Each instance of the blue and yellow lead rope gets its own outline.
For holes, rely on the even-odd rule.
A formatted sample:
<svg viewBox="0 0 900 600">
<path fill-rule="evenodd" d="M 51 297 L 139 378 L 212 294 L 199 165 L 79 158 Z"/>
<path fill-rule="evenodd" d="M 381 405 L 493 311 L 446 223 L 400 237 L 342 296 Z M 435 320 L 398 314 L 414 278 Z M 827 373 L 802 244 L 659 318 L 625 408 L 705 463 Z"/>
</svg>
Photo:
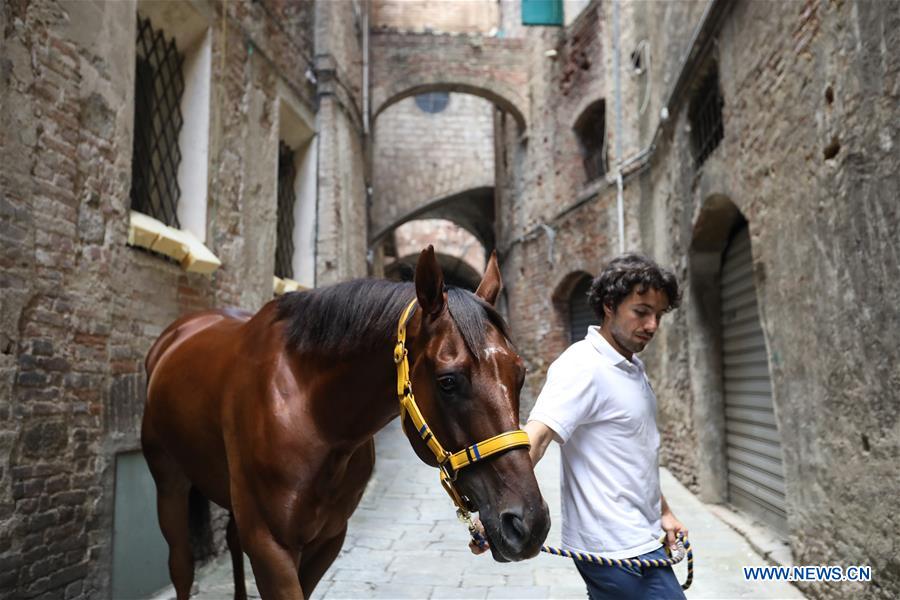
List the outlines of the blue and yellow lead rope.
<svg viewBox="0 0 900 600">
<path fill-rule="evenodd" d="M 692 583 L 693 577 L 693 554 L 689 540 L 685 537 L 679 537 L 675 556 L 664 560 L 650 559 L 611 559 L 593 554 L 576 552 L 546 545 L 542 546 L 541 551 L 549 554 L 571 558 L 575 560 L 606 566 L 628 566 L 634 568 L 664 567 L 671 566 L 680 562 L 687 556 L 687 577 L 685 583 L 680 586 L 686 591 Z"/>
</svg>

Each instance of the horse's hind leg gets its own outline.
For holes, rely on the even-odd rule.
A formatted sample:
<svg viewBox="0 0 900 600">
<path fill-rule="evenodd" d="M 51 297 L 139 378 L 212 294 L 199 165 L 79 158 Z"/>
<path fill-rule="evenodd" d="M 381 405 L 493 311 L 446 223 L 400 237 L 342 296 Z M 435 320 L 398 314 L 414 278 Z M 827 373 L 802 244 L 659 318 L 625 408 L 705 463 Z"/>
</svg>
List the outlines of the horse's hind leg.
<svg viewBox="0 0 900 600">
<path fill-rule="evenodd" d="M 227 543 L 231 556 L 233 569 L 234 587 L 234 600 L 247 600 L 245 583 L 243 561 L 243 554 L 237 529 L 233 513 L 230 513 L 226 536 Z"/>
<path fill-rule="evenodd" d="M 165 452 L 154 452 L 144 443 L 144 453 L 157 487 L 157 511 L 161 531 L 169 547 L 169 558 L 168 562 L 170 577 L 175 588 L 178 600 L 188 600 L 193 582 L 194 566 L 190 542 L 189 523 L 189 497 L 191 486 L 190 482 L 180 469 Z"/>
</svg>

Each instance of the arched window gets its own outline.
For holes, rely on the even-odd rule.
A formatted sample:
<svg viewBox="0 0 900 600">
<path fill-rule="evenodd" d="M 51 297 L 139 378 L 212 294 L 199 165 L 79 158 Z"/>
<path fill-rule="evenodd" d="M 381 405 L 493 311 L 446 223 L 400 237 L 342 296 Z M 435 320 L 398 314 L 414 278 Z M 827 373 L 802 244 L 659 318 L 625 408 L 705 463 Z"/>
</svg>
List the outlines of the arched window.
<svg viewBox="0 0 900 600">
<path fill-rule="evenodd" d="M 445 110 L 449 103 L 449 93 L 445 92 L 429 92 L 431 93 L 420 94 L 415 97 L 415 103 L 422 111 L 433 114 L 439 113 Z"/>
<path fill-rule="evenodd" d="M 588 293 L 593 279 L 586 275 L 579 280 L 569 297 L 568 303 L 568 307 L 570 338 L 570 342 L 574 343 L 585 337 L 589 326 L 598 320 L 588 302 Z"/>
<path fill-rule="evenodd" d="M 605 100 L 598 100 L 592 104 L 580 115 L 573 128 L 578 141 L 587 180 L 591 181 L 604 175 L 607 171 L 606 150 L 605 115 Z"/>
</svg>

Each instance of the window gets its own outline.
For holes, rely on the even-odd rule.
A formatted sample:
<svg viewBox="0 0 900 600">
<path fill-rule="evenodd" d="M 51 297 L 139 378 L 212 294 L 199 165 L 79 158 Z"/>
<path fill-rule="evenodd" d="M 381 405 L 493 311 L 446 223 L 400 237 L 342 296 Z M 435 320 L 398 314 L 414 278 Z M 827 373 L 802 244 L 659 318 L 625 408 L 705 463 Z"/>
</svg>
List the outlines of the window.
<svg viewBox="0 0 900 600">
<path fill-rule="evenodd" d="M 277 196 L 277 230 L 275 268 L 275 276 L 284 279 L 293 279 L 294 229 L 294 213 L 296 196 L 294 184 L 295 178 L 295 152 L 283 142 L 279 142 L 279 150 Z"/>
<path fill-rule="evenodd" d="M 277 215 L 275 248 L 274 283 L 276 294 L 315 286 L 317 167 L 317 143 L 313 126 L 315 116 L 308 107 L 298 100 L 283 82 L 278 83 L 278 123 L 279 141 L 276 184 L 271 191 L 276 195 Z"/>
<path fill-rule="evenodd" d="M 449 93 L 445 92 L 429 92 L 431 93 L 422 94 L 415 96 L 415 103 L 422 111 L 434 114 L 442 112 L 447 108 L 449 101 Z"/>
<path fill-rule="evenodd" d="M 691 125 L 692 146 L 697 166 L 701 165 L 718 145 L 724 136 L 722 117 L 722 109 L 724 102 L 720 91 L 717 68 L 714 66 L 709 74 L 703 79 L 692 100 L 689 111 L 689 118 Z"/>
<path fill-rule="evenodd" d="M 132 166 L 131 208 L 173 227 L 180 228 L 177 206 L 181 192 L 178 180 L 178 171 L 182 158 L 178 142 L 183 123 L 180 105 L 185 86 L 182 71 L 184 56 L 179 52 L 174 39 L 168 40 L 162 30 L 154 29 L 149 18 L 142 19 L 138 14 L 137 23 L 137 55 L 135 81 L 133 159 Z"/>
<path fill-rule="evenodd" d="M 522 10 L 522 25 L 562 26 L 563 22 L 563 5 L 562 0 L 522 0 L 521 8 Z"/>
<path fill-rule="evenodd" d="M 590 105 L 577 120 L 574 127 L 574 131 L 578 141 L 587 180 L 592 181 L 604 175 L 607 171 L 606 150 L 605 115 L 605 100 L 600 100 Z"/>
</svg>

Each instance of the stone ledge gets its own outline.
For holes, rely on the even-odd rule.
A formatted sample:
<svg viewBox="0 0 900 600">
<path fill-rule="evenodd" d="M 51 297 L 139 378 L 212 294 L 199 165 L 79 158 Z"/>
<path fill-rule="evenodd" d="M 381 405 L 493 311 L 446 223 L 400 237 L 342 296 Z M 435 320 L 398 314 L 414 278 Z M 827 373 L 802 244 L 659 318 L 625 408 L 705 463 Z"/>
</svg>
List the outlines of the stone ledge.
<svg viewBox="0 0 900 600">
<path fill-rule="evenodd" d="M 279 296 L 290 292 L 299 291 L 305 291 L 311 288 L 309 288 L 292 279 L 273 276 L 273 291 L 275 296 Z"/>
<path fill-rule="evenodd" d="M 131 210 L 128 237 L 128 245 L 147 249 L 171 258 L 179 262 L 185 271 L 207 274 L 212 273 L 221 266 L 221 262 L 198 238 L 188 231 L 171 227 L 147 215 Z"/>
</svg>

